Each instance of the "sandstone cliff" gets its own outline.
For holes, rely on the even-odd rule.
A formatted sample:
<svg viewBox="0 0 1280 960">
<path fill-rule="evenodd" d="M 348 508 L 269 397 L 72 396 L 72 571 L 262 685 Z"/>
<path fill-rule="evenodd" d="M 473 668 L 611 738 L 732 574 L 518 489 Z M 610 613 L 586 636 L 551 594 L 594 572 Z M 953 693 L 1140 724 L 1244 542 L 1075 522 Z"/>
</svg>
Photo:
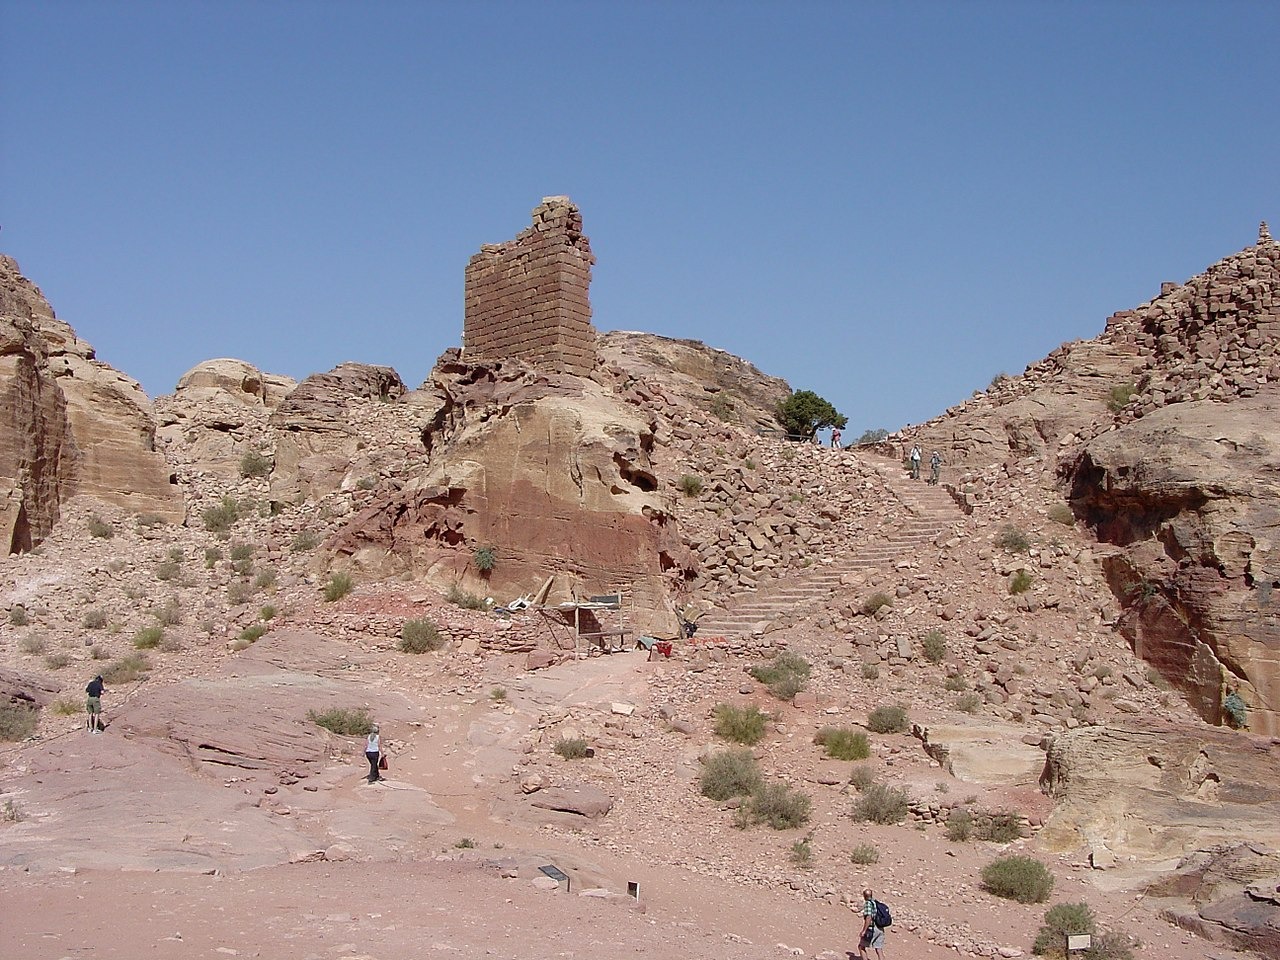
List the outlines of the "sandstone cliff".
<svg viewBox="0 0 1280 960">
<path fill-rule="evenodd" d="M 38 288 L 22 275 L 15 260 L 0 255 L 0 404 L 5 414 L 0 420 L 0 537 L 10 553 L 28 549 L 45 538 L 58 518 L 60 505 L 75 494 L 86 494 L 131 511 L 180 522 L 184 514 L 182 496 L 163 457 L 154 447 L 155 428 L 150 401 L 137 383 L 96 359 L 93 348 L 78 338 L 72 328 L 57 318 Z"/>
</svg>

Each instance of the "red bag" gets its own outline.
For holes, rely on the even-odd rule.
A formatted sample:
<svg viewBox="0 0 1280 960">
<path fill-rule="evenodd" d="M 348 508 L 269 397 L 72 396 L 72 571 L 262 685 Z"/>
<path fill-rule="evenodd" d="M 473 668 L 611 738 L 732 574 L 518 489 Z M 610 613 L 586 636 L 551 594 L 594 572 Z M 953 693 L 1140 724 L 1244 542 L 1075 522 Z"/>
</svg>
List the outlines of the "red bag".
<svg viewBox="0 0 1280 960">
<path fill-rule="evenodd" d="M 381 754 L 379 759 L 378 766 L 378 770 L 388 770 L 388 762 L 386 754 Z"/>
</svg>

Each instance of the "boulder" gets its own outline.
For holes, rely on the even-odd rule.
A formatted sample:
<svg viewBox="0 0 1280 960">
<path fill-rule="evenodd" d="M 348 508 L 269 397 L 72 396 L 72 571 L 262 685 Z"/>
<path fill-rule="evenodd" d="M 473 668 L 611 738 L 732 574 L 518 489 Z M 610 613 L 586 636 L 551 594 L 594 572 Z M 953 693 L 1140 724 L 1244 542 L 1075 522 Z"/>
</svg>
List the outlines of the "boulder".
<svg viewBox="0 0 1280 960">
<path fill-rule="evenodd" d="M 589 784 L 578 784 L 566 786 L 543 788 L 529 795 L 529 801 L 532 806 L 548 810 L 571 813 L 591 820 L 608 814 L 614 802 L 602 789 Z"/>
</svg>

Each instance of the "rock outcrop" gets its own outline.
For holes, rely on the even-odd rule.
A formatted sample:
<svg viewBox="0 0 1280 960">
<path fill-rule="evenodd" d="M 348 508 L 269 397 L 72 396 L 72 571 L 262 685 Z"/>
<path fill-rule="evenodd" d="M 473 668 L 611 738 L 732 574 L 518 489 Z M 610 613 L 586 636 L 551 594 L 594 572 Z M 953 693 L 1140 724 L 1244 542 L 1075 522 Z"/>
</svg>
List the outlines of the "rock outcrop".
<svg viewBox="0 0 1280 960">
<path fill-rule="evenodd" d="M 641 332 L 613 331 L 599 337 L 597 351 L 602 366 L 621 381 L 620 388 L 625 392 L 636 380 L 660 384 L 666 395 L 683 399 L 692 406 L 711 413 L 722 421 L 751 428 L 778 429 L 775 413 L 778 403 L 788 396 L 791 390 L 784 380 L 766 375 L 749 362 L 695 340 L 675 339 Z"/>
<path fill-rule="evenodd" d="M 150 401 L 136 382 L 96 359 L 93 347 L 78 338 L 70 326 L 57 319 L 39 289 L 22 275 L 15 260 L 0 255 L 0 406 L 5 414 L 0 419 L 0 539 L 10 553 L 29 549 L 46 537 L 59 516 L 59 505 L 75 494 L 86 494 L 131 511 L 180 522 L 185 514 L 181 494 L 162 455 L 155 448 L 155 425 Z"/>
<path fill-rule="evenodd" d="M 631 625 L 639 630 L 674 636 L 676 624 L 668 598 L 669 584 L 692 564 L 661 496 L 649 457 L 654 427 L 594 381 L 541 371 L 510 361 L 489 366 L 460 363 L 450 354 L 435 369 L 431 384 L 441 405 L 424 438 L 433 458 L 424 472 L 357 515 L 335 542 L 338 551 L 365 565 L 393 563 L 424 572 L 434 583 L 457 583 L 504 601 L 536 592 L 548 577 L 554 577 L 551 602 L 623 589 Z M 491 546 L 497 559 L 491 571 L 479 571 L 473 562 L 474 549 Z"/>
</svg>

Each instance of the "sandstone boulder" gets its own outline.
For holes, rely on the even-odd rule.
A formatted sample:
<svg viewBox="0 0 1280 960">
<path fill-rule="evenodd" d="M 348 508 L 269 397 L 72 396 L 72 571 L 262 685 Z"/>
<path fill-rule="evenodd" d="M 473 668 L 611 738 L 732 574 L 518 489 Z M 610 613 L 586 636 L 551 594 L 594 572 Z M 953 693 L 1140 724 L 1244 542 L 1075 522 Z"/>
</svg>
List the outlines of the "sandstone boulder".
<svg viewBox="0 0 1280 960">
<path fill-rule="evenodd" d="M 595 819 L 608 813 L 614 802 L 602 789 L 589 784 L 576 784 L 568 786 L 543 788 L 529 795 L 528 801 L 532 806 L 543 809 L 574 814 L 589 819 Z"/>
</svg>

